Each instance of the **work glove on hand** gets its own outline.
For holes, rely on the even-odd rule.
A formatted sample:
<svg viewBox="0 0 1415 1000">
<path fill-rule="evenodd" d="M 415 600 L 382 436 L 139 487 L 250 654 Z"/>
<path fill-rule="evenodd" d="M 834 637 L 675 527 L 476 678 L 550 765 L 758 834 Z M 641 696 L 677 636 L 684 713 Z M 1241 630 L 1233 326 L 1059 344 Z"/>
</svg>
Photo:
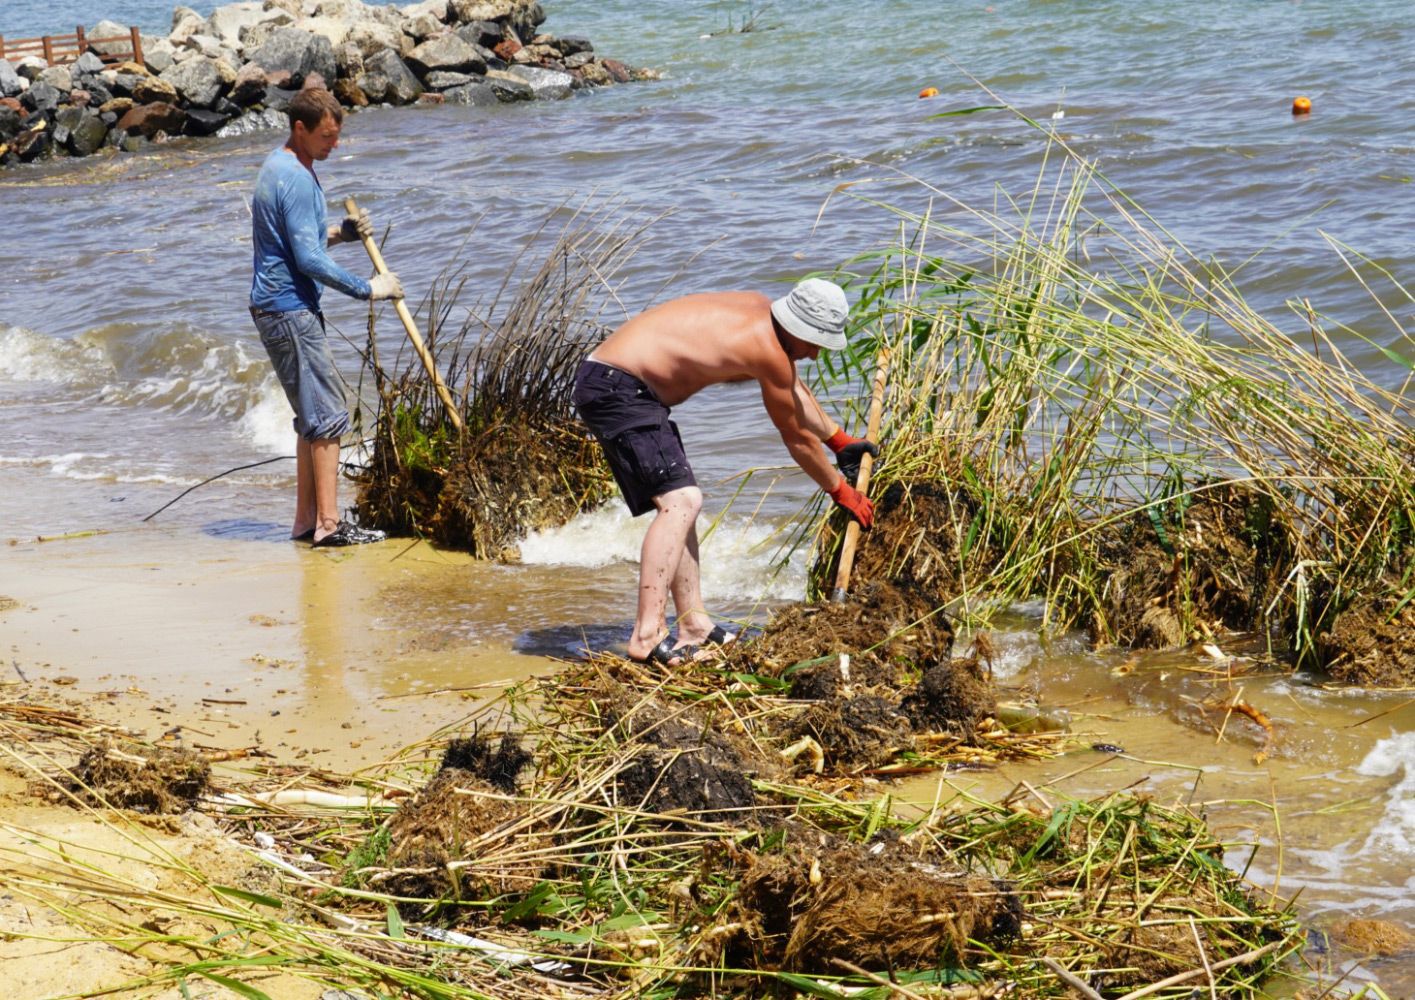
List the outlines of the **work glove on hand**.
<svg viewBox="0 0 1415 1000">
<path fill-rule="evenodd" d="M 336 232 L 331 232 L 331 238 L 341 243 L 354 242 L 366 237 L 373 237 L 373 227 L 367 211 L 361 208 L 354 214 L 346 216 L 339 225 Z"/>
<path fill-rule="evenodd" d="M 825 443 L 836 455 L 838 469 L 852 486 L 857 483 L 862 456 L 867 453 L 873 457 L 878 457 L 879 447 L 871 442 L 849 436 L 842 429 L 838 429 Z"/>
<path fill-rule="evenodd" d="M 843 478 L 836 488 L 827 492 L 833 502 L 844 509 L 863 529 L 869 529 L 873 523 L 874 510 L 871 501 L 863 494 L 857 490 Z"/>
<path fill-rule="evenodd" d="M 404 297 L 404 292 L 397 274 L 390 271 L 377 274 L 370 280 L 370 300 L 375 301 L 389 299 L 400 299 Z"/>
</svg>

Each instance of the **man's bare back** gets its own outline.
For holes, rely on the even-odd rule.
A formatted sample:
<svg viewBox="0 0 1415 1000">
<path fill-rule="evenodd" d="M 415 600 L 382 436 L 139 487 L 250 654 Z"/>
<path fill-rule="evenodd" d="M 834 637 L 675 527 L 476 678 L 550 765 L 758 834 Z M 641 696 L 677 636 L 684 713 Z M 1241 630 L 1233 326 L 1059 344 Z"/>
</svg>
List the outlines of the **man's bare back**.
<svg viewBox="0 0 1415 1000">
<path fill-rule="evenodd" d="M 794 365 L 774 330 L 769 297 L 755 292 L 720 292 L 689 295 L 654 307 L 628 320 L 593 352 L 592 358 L 634 375 L 648 385 L 666 406 L 676 406 L 708 385 L 781 377 Z"/>
</svg>

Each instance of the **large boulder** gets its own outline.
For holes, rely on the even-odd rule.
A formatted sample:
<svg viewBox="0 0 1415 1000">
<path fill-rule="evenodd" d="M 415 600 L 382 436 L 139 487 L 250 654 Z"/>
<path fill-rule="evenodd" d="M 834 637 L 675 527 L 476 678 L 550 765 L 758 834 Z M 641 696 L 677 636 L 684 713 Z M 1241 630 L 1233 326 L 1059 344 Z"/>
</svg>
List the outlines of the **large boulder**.
<svg viewBox="0 0 1415 1000">
<path fill-rule="evenodd" d="M 242 45 L 242 30 L 271 19 L 274 16 L 289 16 L 279 11 L 273 13 L 266 10 L 263 3 L 252 0 L 249 2 L 239 2 L 217 7 L 206 21 L 206 31 L 226 47 L 239 51 Z"/>
<path fill-rule="evenodd" d="M 178 99 L 177 91 L 174 85 L 161 77 L 140 78 L 133 87 L 132 96 L 138 105 L 157 103 L 175 104 Z"/>
<path fill-rule="evenodd" d="M 31 162 L 44 156 L 51 148 L 49 132 L 42 128 L 36 128 L 22 133 L 15 138 L 11 145 L 12 150 L 22 162 Z"/>
<path fill-rule="evenodd" d="M 420 42 L 447 31 L 446 25 L 431 14 L 424 12 L 408 19 L 403 25 L 402 30 L 416 41 Z"/>
<path fill-rule="evenodd" d="M 449 33 L 424 42 L 416 47 L 406 60 L 408 66 L 421 77 L 436 72 L 484 74 L 487 68 L 486 63 L 473 46 L 455 34 Z"/>
<path fill-rule="evenodd" d="M 186 120 L 184 124 L 184 134 L 195 136 L 208 136 L 216 134 L 229 121 L 229 116 L 213 110 L 197 108 L 189 108 L 186 112 Z"/>
<path fill-rule="evenodd" d="M 199 58 L 175 65 L 160 75 L 159 80 L 169 83 L 188 104 L 200 108 L 210 108 L 225 91 L 228 85 L 216 61 L 208 58 Z"/>
<path fill-rule="evenodd" d="M 174 64 L 176 48 L 171 41 L 165 37 L 150 43 L 145 40 L 143 54 L 147 70 L 154 74 L 159 74 Z"/>
<path fill-rule="evenodd" d="M 342 105 L 349 107 L 364 107 L 368 105 L 368 98 L 359 87 L 354 79 L 349 77 L 342 77 L 334 83 L 332 92 Z"/>
<path fill-rule="evenodd" d="M 40 56 L 25 56 L 13 64 L 16 74 L 23 79 L 31 83 L 48 67 L 49 63 Z"/>
<path fill-rule="evenodd" d="M 339 78 L 354 80 L 363 72 L 364 64 L 364 57 L 358 46 L 347 41 L 342 45 L 337 47 L 335 51 L 336 66 Z"/>
<path fill-rule="evenodd" d="M 270 108 L 260 112 L 250 112 L 228 123 L 216 134 L 219 138 L 245 135 L 257 132 L 287 129 L 289 123 L 286 115 Z"/>
<path fill-rule="evenodd" d="M 10 63 L 5 60 L 0 60 L 0 97 L 18 97 L 25 89 L 21 82 L 21 78 Z"/>
<path fill-rule="evenodd" d="M 66 147 L 73 156 L 87 156 L 97 151 L 103 144 L 108 132 L 108 127 L 97 112 L 84 108 L 77 123 L 72 125 L 67 138 Z"/>
<path fill-rule="evenodd" d="M 174 46 L 179 46 L 191 36 L 206 31 L 206 21 L 200 14 L 188 7 L 179 6 L 174 9 L 172 17 L 172 28 L 167 37 Z"/>
<path fill-rule="evenodd" d="M 570 96 L 575 82 L 573 77 L 568 73 L 532 66 L 514 66 L 508 72 L 527 83 L 532 89 L 536 99 L 562 99 Z"/>
<path fill-rule="evenodd" d="M 398 105 L 411 103 L 417 99 L 424 89 L 410 69 L 394 51 L 385 50 L 365 59 L 365 69 L 357 83 L 371 102 L 385 102 Z"/>
<path fill-rule="evenodd" d="M 262 99 L 268 85 L 267 75 L 259 65 L 254 63 L 247 63 L 238 70 L 229 94 L 230 100 L 243 107 L 254 104 Z"/>
<path fill-rule="evenodd" d="M 74 80 L 104 72 L 106 65 L 97 55 L 90 51 L 85 51 L 74 62 L 69 65 L 69 69 Z"/>
<path fill-rule="evenodd" d="M 336 49 L 346 43 L 351 27 L 350 22 L 339 18 L 329 17 L 316 17 L 299 21 L 297 27 L 322 36 L 328 40 L 332 49 Z"/>
<path fill-rule="evenodd" d="M 335 79 L 337 72 L 333 49 L 328 37 L 293 27 L 283 27 L 276 30 L 260 48 L 249 55 L 250 61 L 259 65 L 267 72 L 286 71 L 291 74 L 290 86 L 299 86 L 307 74 L 317 72 L 326 80 Z"/>
<path fill-rule="evenodd" d="M 493 21 L 475 20 L 462 25 L 454 29 L 457 35 L 467 41 L 483 48 L 489 49 L 505 39 L 505 30 L 500 23 Z"/>
<path fill-rule="evenodd" d="M 150 139 L 160 131 L 173 136 L 181 133 L 185 124 L 186 116 L 185 112 L 174 104 L 162 102 L 154 102 L 134 107 L 120 118 L 116 126 L 131 135 L 139 135 Z"/>
<path fill-rule="evenodd" d="M 527 101 L 534 100 L 535 94 L 532 88 L 528 83 L 506 71 L 490 69 L 486 75 L 486 81 L 501 102 Z"/>
<path fill-rule="evenodd" d="M 399 51 L 404 36 L 400 29 L 372 19 L 366 19 L 354 23 L 345 40 L 356 46 L 365 60 L 384 50 Z"/>
<path fill-rule="evenodd" d="M 52 113 L 58 106 L 63 95 L 53 86 L 40 82 L 36 82 L 20 97 L 21 104 L 28 112 Z"/>
<path fill-rule="evenodd" d="M 422 0 L 422 2 L 414 3 L 403 6 L 400 10 L 404 17 L 410 20 L 424 14 L 429 14 L 441 22 L 446 22 L 448 18 L 448 0 Z"/>
<path fill-rule="evenodd" d="M 500 102 L 493 88 L 485 82 L 479 81 L 465 84 L 443 91 L 442 95 L 446 104 L 456 104 L 485 107 L 495 105 Z"/>
<path fill-rule="evenodd" d="M 429 73 L 424 77 L 423 82 L 428 89 L 442 91 L 472 83 L 483 83 L 480 77 L 469 74 L 437 71 Z"/>
<path fill-rule="evenodd" d="M 7 107 L 0 107 L 0 142 L 5 142 L 18 135 L 21 129 L 21 115 L 16 111 Z"/>
<path fill-rule="evenodd" d="M 58 90 L 66 92 L 73 88 L 74 84 L 72 74 L 67 66 L 58 65 L 48 67 L 39 74 L 34 82 L 46 84 Z"/>
<path fill-rule="evenodd" d="M 130 26 L 107 19 L 103 19 L 85 33 L 88 39 L 115 39 L 111 41 L 88 42 L 90 48 L 101 55 L 110 55 L 131 54 L 132 47 Z"/>
</svg>

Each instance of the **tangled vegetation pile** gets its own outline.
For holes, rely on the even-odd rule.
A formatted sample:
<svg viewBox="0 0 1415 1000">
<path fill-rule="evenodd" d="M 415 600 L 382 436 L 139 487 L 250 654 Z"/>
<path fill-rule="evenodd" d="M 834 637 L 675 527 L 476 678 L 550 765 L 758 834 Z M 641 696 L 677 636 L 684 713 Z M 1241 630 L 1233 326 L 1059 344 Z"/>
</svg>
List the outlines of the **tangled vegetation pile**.
<svg viewBox="0 0 1415 1000">
<path fill-rule="evenodd" d="M 154 747 L 133 743 L 120 746 L 108 740 L 90 748 L 75 765 L 67 790 L 97 805 L 154 814 L 174 814 L 193 808 L 210 787 L 211 764 L 194 751 L 171 747 Z"/>
<path fill-rule="evenodd" d="M 821 368 L 825 386 L 869 385 L 882 353 L 890 358 L 881 454 L 870 489 L 881 511 L 904 519 L 881 539 L 864 536 L 856 577 L 930 588 L 951 613 L 976 627 L 1015 601 L 1044 599 L 1048 628 L 1087 628 L 1097 645 L 1168 647 L 1233 631 L 1258 633 L 1275 657 L 1349 683 L 1415 686 L 1415 616 L 1409 615 L 1415 572 L 1415 407 L 1407 393 L 1372 380 L 1343 352 L 1343 344 L 1374 343 L 1389 362 L 1410 367 L 1415 345 L 1397 320 L 1415 299 L 1389 272 L 1333 242 L 1334 248 L 1395 324 L 1394 337 L 1351 329 L 1302 307 L 1293 310 L 1298 336 L 1250 309 L 1220 264 L 1190 255 L 1050 132 L 1040 179 L 1025 196 L 994 212 L 974 208 L 940 217 L 897 211 L 914 233 L 899 246 L 859 258 L 843 277 L 858 298 L 850 346 Z M 839 513 L 817 519 L 812 592 L 829 593 L 841 531 Z"/>
<path fill-rule="evenodd" d="M 1049 998 L 1074 995 L 1071 981 L 1112 998 L 1135 989 L 1161 997 L 1187 996 L 1192 987 L 1226 997 L 1252 997 L 1306 941 L 1293 915 L 1223 865 L 1224 849 L 1198 817 L 1124 792 L 1080 802 L 1031 786 L 995 804 L 942 793 L 928 811 L 899 814 L 883 799 L 836 796 L 773 765 L 768 747 L 731 723 L 744 714 L 734 693 L 660 690 L 650 698 L 602 681 L 594 689 L 554 684 L 509 691 L 437 760 L 419 755 L 365 772 L 342 802 L 275 807 L 261 789 L 290 788 L 290 768 L 264 769 L 233 780 L 240 795 L 206 800 L 226 838 L 248 846 L 252 870 L 231 886 L 183 864 L 139 833 L 127 841 L 133 854 L 185 880 L 150 890 L 55 843 L 43 866 L 0 849 L 0 889 L 64 911 L 97 939 L 118 939 L 152 957 L 145 988 L 180 988 L 205 978 L 256 1000 L 274 971 L 331 989 L 442 1000 L 488 997 L 839 996 L 888 981 L 920 996 Z M 676 760 L 733 760 L 746 791 L 733 809 L 681 808 L 643 788 L 644 774 L 679 796 L 704 770 L 675 774 Z M 84 757 L 86 729 L 37 731 L 23 758 L 41 781 L 65 785 L 76 772 L 53 773 L 56 757 Z M 492 715 L 517 735 L 492 733 Z"/>
<path fill-rule="evenodd" d="M 395 533 L 416 535 L 482 558 L 514 560 L 520 539 L 533 530 L 561 525 L 606 499 L 614 485 L 599 449 L 574 414 L 570 397 L 575 369 L 606 332 L 598 316 L 615 294 L 611 283 L 640 247 L 650 222 L 616 221 L 608 207 L 573 214 L 548 255 L 503 310 L 500 291 L 488 307 L 471 309 L 459 327 L 452 320 L 466 280 L 456 271 L 442 276 L 427 304 L 426 343 L 437 365 L 446 364 L 446 383 L 463 429 L 458 429 L 428 372 L 414 362 L 394 375 L 379 362 L 371 322 L 368 354 L 378 401 L 371 462 L 359 477 L 358 511 L 363 522 Z"/>
</svg>

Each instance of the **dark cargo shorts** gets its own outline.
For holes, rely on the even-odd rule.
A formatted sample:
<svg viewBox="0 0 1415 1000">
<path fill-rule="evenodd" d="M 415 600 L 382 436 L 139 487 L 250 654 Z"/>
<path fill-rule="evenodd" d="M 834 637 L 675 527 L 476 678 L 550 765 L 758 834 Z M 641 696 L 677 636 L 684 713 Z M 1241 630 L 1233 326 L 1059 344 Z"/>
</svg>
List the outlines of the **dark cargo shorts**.
<svg viewBox="0 0 1415 1000">
<path fill-rule="evenodd" d="M 261 339 L 289 402 L 295 412 L 293 423 L 296 433 L 306 441 L 337 439 L 349 430 L 351 424 L 342 385 L 327 343 L 323 319 L 319 314 L 308 310 L 277 312 L 250 309 Z"/>
<path fill-rule="evenodd" d="M 629 373 L 588 358 L 577 369 L 572 398 L 578 415 L 602 445 L 616 481 L 632 515 L 636 517 L 655 509 L 653 498 L 697 483 L 686 457 L 677 426 L 669 417 L 669 410 L 645 383 Z"/>
</svg>

